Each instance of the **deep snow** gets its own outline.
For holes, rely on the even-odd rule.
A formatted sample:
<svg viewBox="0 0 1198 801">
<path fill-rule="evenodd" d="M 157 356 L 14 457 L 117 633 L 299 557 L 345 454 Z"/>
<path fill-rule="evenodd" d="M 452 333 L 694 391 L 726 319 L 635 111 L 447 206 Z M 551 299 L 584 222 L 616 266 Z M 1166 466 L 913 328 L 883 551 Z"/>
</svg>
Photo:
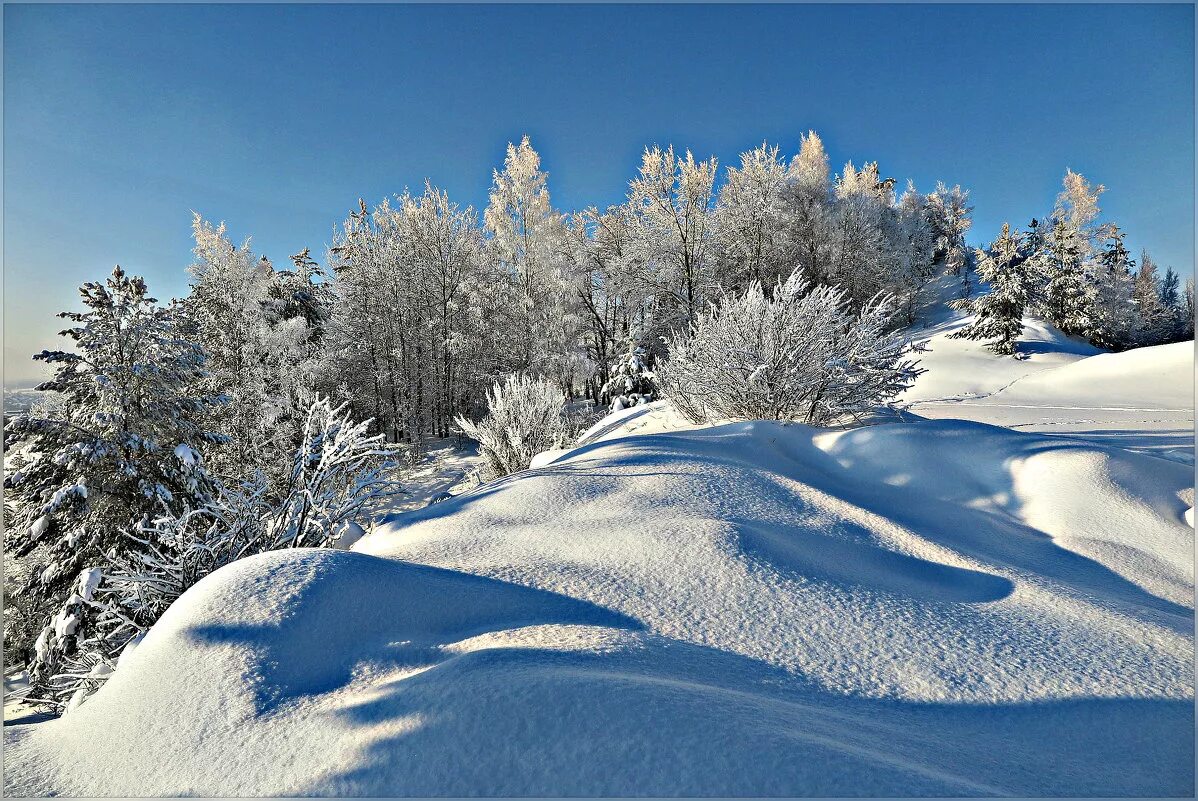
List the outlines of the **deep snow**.
<svg viewBox="0 0 1198 801">
<path fill-rule="evenodd" d="M 759 422 L 599 440 L 526 472 L 391 521 L 345 552 L 300 550 L 268 554 L 235 564 L 204 580 L 173 607 L 100 694 L 60 721 L 6 730 L 7 793 L 293 795 L 803 795 L 1052 794 L 1187 795 L 1193 793 L 1192 582 L 1191 474 L 1188 466 L 1136 453 L 961 421 L 922 421 L 837 432 Z"/>
<path fill-rule="evenodd" d="M 927 332 L 927 351 L 920 355 L 921 366 L 928 371 L 899 399 L 905 408 L 919 417 L 974 420 L 1023 430 L 1065 434 L 1191 463 L 1194 457 L 1194 345 L 1193 341 L 1138 349 L 1116 354 L 1102 352 L 1085 343 L 1066 336 L 1040 321 L 1027 317 L 1019 346 L 1022 358 L 994 357 L 981 342 L 951 339 L 947 336 L 971 318 L 960 318 L 945 322 Z"/>
</svg>

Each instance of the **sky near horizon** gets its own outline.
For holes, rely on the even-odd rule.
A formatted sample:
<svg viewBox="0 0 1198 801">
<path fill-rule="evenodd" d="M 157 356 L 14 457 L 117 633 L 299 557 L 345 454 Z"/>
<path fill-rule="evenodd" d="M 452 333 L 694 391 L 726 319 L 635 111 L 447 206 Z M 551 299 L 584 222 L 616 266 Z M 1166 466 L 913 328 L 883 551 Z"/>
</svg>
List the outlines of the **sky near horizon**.
<svg viewBox="0 0 1198 801">
<path fill-rule="evenodd" d="M 186 293 L 191 210 L 227 223 L 235 241 L 251 235 L 255 249 L 280 264 L 307 245 L 321 261 L 333 228 L 362 197 L 370 204 L 430 179 L 460 204 L 481 208 L 507 142 L 528 133 L 541 156 L 555 207 L 565 210 L 620 202 L 646 144 L 671 144 L 727 165 L 764 139 L 793 155 L 801 133 L 814 128 L 823 137 L 834 166 L 877 160 L 882 173 L 930 192 L 938 179 L 969 188 L 975 209 L 971 245 L 991 241 L 1004 220 L 1020 225 L 1050 209 L 1067 166 L 1106 186 L 1103 214 L 1121 226 L 1135 255 L 1146 247 L 1158 262 L 1188 274 L 1194 266 L 1194 16 L 1188 5 L 657 6 L 5 5 L 4 12 L 4 373 L 6 384 L 43 375 L 29 355 L 57 344 L 58 310 L 77 307 L 77 285 L 104 277 L 116 263 L 144 277 L 160 299 Z"/>
</svg>

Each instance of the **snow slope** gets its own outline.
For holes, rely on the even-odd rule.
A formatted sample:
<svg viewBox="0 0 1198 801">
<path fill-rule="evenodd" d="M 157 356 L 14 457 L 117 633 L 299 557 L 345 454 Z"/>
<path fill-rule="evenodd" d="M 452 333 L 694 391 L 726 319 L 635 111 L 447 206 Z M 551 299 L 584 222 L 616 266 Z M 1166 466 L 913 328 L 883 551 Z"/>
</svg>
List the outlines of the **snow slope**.
<svg viewBox="0 0 1198 801">
<path fill-rule="evenodd" d="M 262 555 L 227 567 L 192 588 L 167 614 L 102 691 L 63 720 L 5 729 L 5 794 L 128 795 L 1193 795 L 1193 584 L 1192 473 L 1185 465 L 1114 448 L 960 421 L 920 421 L 839 432 L 750 422 L 636 437 L 611 431 L 545 465 L 394 519 L 345 552 L 297 550 Z M 624 421 L 644 424 L 656 414 L 652 404 Z"/>
<path fill-rule="evenodd" d="M 918 356 L 920 366 L 927 371 L 899 399 L 907 404 L 933 400 L 938 401 L 982 397 L 993 393 L 1022 378 L 1046 370 L 1062 366 L 1103 352 L 1084 341 L 1066 336 L 1047 323 L 1030 317 L 1024 319 L 1024 330 L 1019 340 L 1018 349 L 1022 358 L 998 357 L 988 350 L 985 342 L 966 339 L 954 339 L 949 336 L 975 319 L 970 315 L 952 318 L 924 331 L 911 333 L 917 340 L 924 343 L 926 350 Z"/>
<path fill-rule="evenodd" d="M 927 341 L 928 350 L 919 357 L 926 371 L 900 399 L 908 411 L 920 416 L 941 419 L 966 419 L 1046 433 L 1061 433 L 1192 463 L 1194 451 L 1194 342 L 1142 348 L 1115 354 L 1102 352 L 1064 336 L 1047 325 L 1028 317 L 1019 347 L 1028 358 L 997 357 L 985 350 L 983 342 L 948 339 L 948 334 L 969 320 L 965 318 L 948 323 Z"/>
</svg>

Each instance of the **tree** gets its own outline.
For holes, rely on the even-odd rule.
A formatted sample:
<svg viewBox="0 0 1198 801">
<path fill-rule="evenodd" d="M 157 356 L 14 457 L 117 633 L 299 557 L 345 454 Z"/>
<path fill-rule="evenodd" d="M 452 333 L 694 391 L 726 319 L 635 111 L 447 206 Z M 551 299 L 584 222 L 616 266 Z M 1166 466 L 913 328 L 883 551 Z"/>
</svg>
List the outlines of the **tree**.
<svg viewBox="0 0 1198 801">
<path fill-rule="evenodd" d="M 1161 344 L 1169 339 L 1172 332 L 1174 320 L 1168 308 L 1162 301 L 1162 287 L 1157 266 L 1145 250 L 1142 254 L 1140 267 L 1135 276 L 1132 297 L 1135 303 L 1138 318 L 1134 335 L 1136 343 L 1140 345 L 1150 345 Z"/>
<path fill-rule="evenodd" d="M 722 283 L 740 292 L 753 280 L 771 288 L 781 279 L 785 279 L 794 267 L 794 255 L 789 235 L 790 224 L 788 202 L 791 176 L 786 165 L 779 157 L 779 148 L 763 145 L 740 156 L 741 167 L 728 167 L 724 184 L 719 191 L 715 214 L 720 237 L 720 255 Z"/>
<path fill-rule="evenodd" d="M 568 280 L 569 270 L 565 221 L 552 207 L 547 186 L 547 174 L 540 169 L 540 156 L 532 147 L 528 136 L 524 136 L 519 146 L 509 143 L 502 171 L 495 170 L 489 204 L 484 213 L 484 221 L 497 257 L 517 277 L 523 313 L 519 346 L 523 357 L 517 367 L 553 377 L 567 390 L 571 388 L 576 370 L 573 345 L 575 329 L 581 325 L 581 316 L 576 307 L 578 301 Z"/>
<path fill-rule="evenodd" d="M 1093 278 L 1091 309 L 1087 336 L 1096 346 L 1114 350 L 1120 350 L 1131 345 L 1135 320 L 1135 306 L 1132 299 L 1132 278 L 1131 271 L 1134 266 L 1123 243 L 1123 236 L 1114 225 L 1109 227 L 1111 241 L 1107 248 L 1100 253 Z"/>
<path fill-rule="evenodd" d="M 149 293 L 143 278 L 129 276 L 118 266 L 105 283 L 86 283 L 79 289 L 86 311 L 59 314 L 75 325 L 60 333 L 74 342 L 75 351 L 45 351 L 34 357 L 55 367 L 55 375 L 38 389 L 57 393 L 62 400 L 49 415 L 35 412 L 14 418 L 6 433 L 5 450 L 13 455 L 3 483 L 15 516 L 6 521 L 5 554 L 19 557 L 34 553 L 42 565 L 19 591 L 44 602 L 43 607 L 64 605 L 82 568 L 111 552 L 135 551 L 140 547 L 123 533 L 165 510 L 199 506 L 209 501 L 219 486 L 204 466 L 200 452 L 225 441 L 202 424 L 222 400 L 200 389 L 205 373 L 205 353 L 200 345 L 179 336 L 180 307 L 161 307 Z M 79 618 L 74 604 L 69 604 L 41 630 L 32 671 L 36 685 L 45 686 L 60 664 L 55 655 L 72 650 Z"/>
<path fill-rule="evenodd" d="M 956 186 L 949 188 L 940 181 L 935 191 L 927 197 L 932 227 L 935 233 L 937 259 L 951 274 L 961 276 L 959 298 L 967 299 L 971 293 L 968 272 L 968 252 L 965 237 L 972 224 L 971 214 L 973 207 L 968 204 L 968 191 Z"/>
<path fill-rule="evenodd" d="M 1180 278 L 1178 274 L 1172 267 L 1168 267 L 1161 282 L 1160 301 L 1170 319 L 1169 330 L 1169 341 L 1181 340 L 1184 329 L 1182 299 L 1180 289 Z"/>
<path fill-rule="evenodd" d="M 1023 318 L 1027 301 L 1027 284 L 1026 253 L 1024 249 L 1024 235 L 1018 230 L 1012 231 L 1008 223 L 1004 223 L 1001 234 L 988 251 L 977 251 L 977 270 L 982 279 L 989 284 L 990 292 L 972 303 L 976 319 L 969 325 L 950 335 L 954 338 L 983 339 L 995 340 L 987 346 L 998 355 L 1013 355 L 1016 351 L 1017 341 L 1023 330 Z"/>
<path fill-rule="evenodd" d="M 1195 328 L 1194 277 L 1187 277 L 1185 284 L 1182 311 L 1183 311 L 1182 324 L 1182 328 L 1180 336 L 1180 340 L 1189 340 L 1194 338 Z"/>
<path fill-rule="evenodd" d="M 645 150 L 638 176 L 630 182 L 628 201 L 629 219 L 633 222 L 630 249 L 636 277 L 671 330 L 680 330 L 696 319 L 718 285 L 715 273 L 716 220 L 713 188 L 717 165 L 716 160 L 696 161 L 689 150 L 682 159 L 675 155 L 673 145 L 664 151 L 657 146 Z"/>
<path fill-rule="evenodd" d="M 1053 214 L 1054 218 L 1063 224 L 1067 237 L 1079 248 L 1081 258 L 1084 262 L 1100 250 L 1100 244 L 1109 234 L 1110 226 L 1097 223 L 1100 212 L 1098 201 L 1105 189 L 1103 185 L 1092 186 L 1083 176 L 1067 168 L 1063 183 L 1063 189 L 1057 198 Z"/>
<path fill-rule="evenodd" d="M 795 268 L 800 270 L 808 281 L 815 284 L 828 282 L 831 265 L 831 243 L 832 184 L 828 157 L 822 141 L 816 132 L 810 131 L 801 140 L 799 152 L 788 167 L 790 238 L 794 252 Z"/>
<path fill-rule="evenodd" d="M 610 404 L 611 412 L 653 401 L 657 393 L 657 387 L 654 374 L 650 367 L 650 356 L 644 349 L 636 344 L 635 340 L 630 340 L 628 350 L 616 363 L 610 379 L 603 387 L 601 397 Z"/>
<path fill-rule="evenodd" d="M 842 419 L 856 419 L 891 400 L 921 372 L 909 358 L 910 344 L 894 330 L 895 307 L 888 296 L 875 297 L 859 314 L 853 312 L 844 291 L 825 285 L 812 288 L 796 273 L 768 297 L 756 284 L 740 297 L 726 297 L 699 318 L 689 336 L 677 335 L 671 342 L 668 356 L 658 367 L 657 375 L 664 394 L 681 414 L 698 423 L 726 419 L 791 420 L 824 426 Z"/>
<path fill-rule="evenodd" d="M 228 445 L 210 453 L 210 467 L 235 483 L 259 470 L 276 483 L 283 481 L 282 466 L 297 443 L 304 414 L 314 398 L 325 329 L 330 313 L 331 295 L 319 280 L 323 275 L 306 250 L 294 257 L 295 270 L 276 271 L 266 256 L 256 258 L 247 239 L 239 248 L 228 239 L 224 222 L 215 227 L 193 213 L 194 261 L 190 268 L 193 279 L 190 295 L 182 302 L 190 332 L 209 354 L 207 389 L 228 398 L 212 424 L 227 437 Z"/>
<path fill-rule="evenodd" d="M 1082 237 L 1061 218 L 1057 218 L 1050 233 L 1046 236 L 1044 253 L 1040 265 L 1044 272 L 1041 282 L 1043 289 L 1039 297 L 1039 310 L 1046 320 L 1066 334 L 1083 336 L 1090 326 L 1090 309 L 1086 276 L 1083 263 L 1084 243 Z"/>
<path fill-rule="evenodd" d="M 905 311 L 907 325 L 915 323 L 916 313 L 923 300 L 923 291 L 936 275 L 935 255 L 936 251 L 936 236 L 931 217 L 931 210 L 927 197 L 917 192 L 913 183 L 909 181 L 907 189 L 901 197 L 897 208 L 902 244 L 899 268 L 894 285 Z"/>
<path fill-rule="evenodd" d="M 869 299 L 892 284 L 900 266 L 901 235 L 893 209 L 893 180 L 880 180 L 877 163 L 868 163 L 859 172 L 849 161 L 836 181 L 835 202 L 830 219 L 831 231 L 829 282 L 843 288 L 852 307 L 862 309 Z"/>
</svg>

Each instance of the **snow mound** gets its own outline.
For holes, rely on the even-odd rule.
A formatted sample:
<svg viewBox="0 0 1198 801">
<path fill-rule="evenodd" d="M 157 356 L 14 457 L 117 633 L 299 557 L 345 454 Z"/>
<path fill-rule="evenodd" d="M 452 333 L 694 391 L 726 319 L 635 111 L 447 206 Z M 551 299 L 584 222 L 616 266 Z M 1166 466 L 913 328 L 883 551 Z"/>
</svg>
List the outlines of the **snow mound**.
<svg viewBox="0 0 1198 801">
<path fill-rule="evenodd" d="M 95 697 L 60 721 L 5 729 L 7 794 L 124 795 L 1187 795 L 1193 793 L 1193 530 L 1184 519 L 1193 502 L 1190 469 L 1180 464 L 1111 448 L 958 421 L 922 421 L 832 433 L 797 425 L 750 423 L 594 441 L 533 469 L 392 520 L 345 551 L 294 550 L 263 555 L 224 568 L 184 595 Z"/>
</svg>

